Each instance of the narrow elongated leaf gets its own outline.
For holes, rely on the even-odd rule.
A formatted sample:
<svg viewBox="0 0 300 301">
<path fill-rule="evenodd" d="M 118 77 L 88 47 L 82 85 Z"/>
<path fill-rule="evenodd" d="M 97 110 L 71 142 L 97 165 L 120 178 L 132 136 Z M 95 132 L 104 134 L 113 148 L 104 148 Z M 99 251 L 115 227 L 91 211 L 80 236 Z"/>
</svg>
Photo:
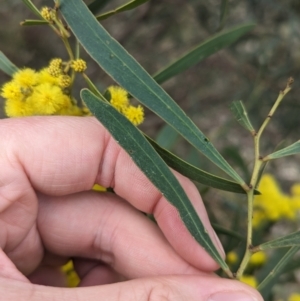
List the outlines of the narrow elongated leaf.
<svg viewBox="0 0 300 301">
<path fill-rule="evenodd" d="M 198 168 L 181 159 L 169 151 L 159 146 L 155 141 L 150 138 L 146 136 L 147 139 L 155 149 L 161 157 L 169 166 L 190 179 L 197 182 L 207 186 L 222 190 L 227 191 L 238 193 L 246 193 L 245 191 L 238 183 L 230 181 L 226 179 L 216 176 Z M 254 192 L 255 195 L 260 194 L 256 189 Z"/>
<path fill-rule="evenodd" d="M 235 118 L 245 129 L 249 131 L 253 134 L 255 133 L 255 131 L 248 117 L 247 111 L 246 110 L 242 102 L 243 101 L 233 101 L 230 106 L 230 110 L 231 110 Z"/>
<path fill-rule="evenodd" d="M 239 38 L 254 28 L 255 24 L 247 24 L 245 25 L 239 26 L 223 32 L 219 33 L 195 47 L 194 49 L 188 52 L 178 59 L 166 67 L 159 71 L 153 76 L 156 81 L 161 84 L 176 75 L 186 70 L 190 67 L 200 62 L 211 55 L 224 48 L 229 46 Z"/>
<path fill-rule="evenodd" d="M 18 68 L 6 57 L 2 51 L 0 51 L 0 70 L 1 70 L 5 73 L 10 76 L 14 76 L 13 75 L 17 70 L 18 72 Z"/>
<path fill-rule="evenodd" d="M 82 45 L 91 56 L 110 76 L 133 96 L 177 130 L 180 134 L 220 168 L 233 178 L 237 182 L 245 187 L 248 187 L 241 178 L 219 153 L 211 143 L 175 102 L 153 79 L 121 45 L 109 35 L 109 34 L 97 21 L 82 1 L 83 0 L 61 0 L 61 4 L 60 9 L 62 14 L 73 32 Z"/>
<path fill-rule="evenodd" d="M 25 5 L 35 14 L 41 18 L 43 19 L 41 15 L 39 10 L 37 8 L 33 3 L 31 0 L 22 0 Z"/>
<path fill-rule="evenodd" d="M 224 27 L 228 14 L 228 12 L 229 0 L 222 0 L 221 4 L 220 13 L 220 22 L 218 30 L 219 31 Z"/>
<path fill-rule="evenodd" d="M 267 276 L 259 285 L 257 288 L 263 296 L 265 298 L 267 298 L 270 294 L 272 286 L 276 283 L 279 277 L 281 276 L 282 272 L 296 253 L 299 251 L 300 247 L 298 246 L 293 246 L 295 247 L 291 247 L 281 259 Z"/>
<path fill-rule="evenodd" d="M 235 238 L 241 241 L 244 241 L 245 239 L 245 237 L 236 232 L 229 229 L 227 229 L 215 223 L 212 223 L 212 226 L 215 231 L 217 234 L 221 234 Z"/>
<path fill-rule="evenodd" d="M 265 157 L 263 160 L 266 161 L 283 157 L 291 155 L 298 154 L 300 153 L 300 140 L 298 140 L 298 141 L 287 147 L 277 151 Z"/>
<path fill-rule="evenodd" d="M 133 0 L 115 9 L 102 14 L 97 16 L 96 17 L 98 21 L 106 19 L 111 16 L 116 14 L 122 12 L 129 10 L 131 10 L 149 1 L 150 0 Z"/>
<path fill-rule="evenodd" d="M 147 141 L 142 133 L 124 116 L 115 109 L 107 102 L 101 100 L 88 90 L 84 89 L 81 93 L 81 96 L 86 105 L 99 121 L 104 125 L 114 138 L 120 145 L 130 156 L 135 163 L 147 177 L 158 189 L 166 198 L 170 203 L 176 207 L 184 224 L 198 243 L 202 245 L 207 251 L 220 265 L 224 270 L 228 271 L 227 265 L 218 252 L 215 246 L 212 242 L 194 208 L 184 191 L 177 180 L 168 167 L 152 147 Z"/>
<path fill-rule="evenodd" d="M 44 25 L 49 25 L 49 22 L 48 22 L 44 20 L 25 20 L 21 22 L 20 25 L 25 26 L 29 26 Z"/>
<path fill-rule="evenodd" d="M 111 0 L 95 0 L 95 1 L 88 5 L 88 7 L 93 14 L 97 13 L 99 11 L 105 7 L 105 5 Z"/>
<path fill-rule="evenodd" d="M 300 246 L 300 231 L 298 231 L 290 234 L 262 244 L 254 248 L 256 250 L 265 250 L 269 249 L 280 248 L 296 246 Z"/>
</svg>

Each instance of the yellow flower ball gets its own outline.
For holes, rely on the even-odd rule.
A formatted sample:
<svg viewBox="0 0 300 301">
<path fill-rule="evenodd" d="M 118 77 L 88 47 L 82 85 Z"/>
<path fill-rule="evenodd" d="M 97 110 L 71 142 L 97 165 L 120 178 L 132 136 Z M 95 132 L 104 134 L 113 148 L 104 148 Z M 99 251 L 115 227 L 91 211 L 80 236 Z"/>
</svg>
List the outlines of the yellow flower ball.
<svg viewBox="0 0 300 301">
<path fill-rule="evenodd" d="M 38 84 L 38 75 L 36 71 L 32 69 L 28 68 L 26 68 L 16 72 L 13 76 L 13 81 L 20 86 L 25 89 L 26 88 L 30 88 Z"/>
<path fill-rule="evenodd" d="M 237 263 L 238 259 L 238 256 L 236 252 L 232 251 L 231 251 L 227 254 L 226 259 L 229 264 L 233 264 Z"/>
<path fill-rule="evenodd" d="M 37 86 L 34 90 L 32 95 L 28 99 L 28 105 L 30 104 L 35 115 L 51 115 L 56 113 L 56 112 L 64 107 L 66 103 L 66 99 L 64 94 L 63 94 L 61 89 L 57 86 L 52 85 L 48 83 L 44 83 Z"/>
<path fill-rule="evenodd" d="M 120 112 L 122 113 L 128 106 L 129 104 L 128 94 L 126 90 L 125 91 L 122 87 L 116 86 L 110 86 L 107 90 L 109 91 L 110 95 L 110 102 L 114 108 L 115 108 Z"/>
<path fill-rule="evenodd" d="M 250 264 L 254 266 L 259 266 L 263 265 L 266 261 L 267 257 L 265 253 L 261 251 L 261 252 L 254 253 L 251 257 L 249 263 Z"/>
<path fill-rule="evenodd" d="M 51 22 L 55 19 L 55 13 L 52 8 L 47 7 L 43 7 L 40 12 L 42 16 L 46 21 Z"/>
<path fill-rule="evenodd" d="M 38 72 L 38 83 L 40 84 L 44 83 L 48 83 L 54 85 L 58 85 L 59 83 L 59 78 L 51 75 L 49 72 L 48 68 L 44 68 L 39 71 L 41 72 Z"/>
<path fill-rule="evenodd" d="M 33 115 L 33 108 L 25 101 L 27 100 L 17 99 L 8 99 L 5 103 L 5 107 L 4 107 L 6 115 L 9 117 L 20 117 L 29 116 Z"/>
<path fill-rule="evenodd" d="M 258 285 L 258 283 L 255 277 L 253 276 L 247 275 L 243 275 L 240 280 L 242 282 L 249 285 L 250 286 L 256 288 Z"/>
<path fill-rule="evenodd" d="M 288 301 L 300 301 L 300 294 L 298 293 L 294 293 L 290 295 L 288 299 Z"/>
<path fill-rule="evenodd" d="M 85 61 L 81 59 L 77 59 L 77 60 L 72 61 L 71 66 L 75 72 L 84 72 L 86 70 L 87 66 Z"/>
<path fill-rule="evenodd" d="M 22 100 L 24 97 L 20 85 L 15 82 L 16 81 L 10 81 L 6 83 L 5 83 L 2 88 L 1 93 L 0 95 L 4 98 L 7 99 Z"/>
<path fill-rule="evenodd" d="M 144 120 L 144 110 L 142 106 L 138 105 L 137 107 L 132 106 L 128 106 L 124 111 L 123 113 L 126 118 L 130 121 L 136 126 L 140 125 Z"/>
</svg>

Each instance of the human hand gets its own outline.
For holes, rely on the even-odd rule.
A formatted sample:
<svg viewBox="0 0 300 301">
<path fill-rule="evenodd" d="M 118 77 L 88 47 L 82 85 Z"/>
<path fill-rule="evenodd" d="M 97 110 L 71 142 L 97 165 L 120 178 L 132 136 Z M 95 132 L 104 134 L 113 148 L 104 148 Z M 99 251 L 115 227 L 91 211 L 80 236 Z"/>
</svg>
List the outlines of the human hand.
<svg viewBox="0 0 300 301">
<path fill-rule="evenodd" d="M 258 293 L 249 287 L 237 281 L 219 278 L 212 273 L 218 266 L 190 235 L 181 221 L 175 208 L 167 202 L 95 118 L 57 117 L 32 117 L 34 118 L 8 119 L 0 121 L 0 261 L 0 300 L 10 301 L 31 300 L 79 300 L 171 300 L 209 300 L 213 301 L 262 300 Z M 60 286 L 60 280 L 54 269 L 72 257 L 74 260 L 75 268 L 81 279 L 80 288 L 71 289 L 34 284 L 30 282 Z M 222 253 L 222 248 L 209 223 L 205 209 L 197 190 L 189 180 L 175 173 L 192 202 L 213 240 Z M 113 187 L 116 194 L 92 192 L 91 189 L 95 183 L 108 187 Z M 139 211 L 154 214 L 157 226 Z"/>
</svg>

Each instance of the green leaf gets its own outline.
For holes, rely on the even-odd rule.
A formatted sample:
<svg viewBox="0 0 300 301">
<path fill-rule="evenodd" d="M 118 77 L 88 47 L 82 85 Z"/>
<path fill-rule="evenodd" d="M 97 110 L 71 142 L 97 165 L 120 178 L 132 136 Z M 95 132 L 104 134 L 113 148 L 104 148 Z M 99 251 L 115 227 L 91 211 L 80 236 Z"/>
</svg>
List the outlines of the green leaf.
<svg viewBox="0 0 300 301">
<path fill-rule="evenodd" d="M 228 12 L 229 0 L 222 0 L 220 11 L 220 22 L 218 30 L 219 31 L 224 27 L 228 14 Z"/>
<path fill-rule="evenodd" d="M 214 223 L 212 223 L 212 226 L 215 231 L 217 234 L 221 234 L 229 236 L 233 238 L 235 238 L 241 241 L 245 241 L 245 237 L 244 237 L 238 233 L 229 229 L 227 229 L 223 227 L 218 224 Z"/>
<path fill-rule="evenodd" d="M 229 270 L 227 265 L 220 255 L 210 238 L 188 197 L 176 178 L 165 163 L 160 157 L 138 129 L 124 116 L 115 109 L 107 102 L 101 100 L 88 90 L 86 89 L 81 91 L 81 97 L 89 109 L 95 116 L 107 129 L 118 143 L 130 156 L 135 163 L 147 177 L 158 189 L 171 204 L 176 207 L 184 224 L 198 243 L 202 245 L 206 250 L 220 265 L 225 271 Z"/>
<path fill-rule="evenodd" d="M 50 25 L 48 24 L 50 23 L 45 20 L 25 20 L 21 22 L 20 25 L 25 26 L 29 26 L 44 25 Z"/>
<path fill-rule="evenodd" d="M 110 76 L 134 97 L 172 126 L 187 140 L 213 162 L 229 175 L 237 182 L 247 188 L 247 186 L 242 179 L 224 159 L 204 135 L 191 120 L 174 101 L 151 77 L 123 47 L 116 41 L 109 34 L 93 16 L 81 0 L 61 0 L 60 10 L 72 31 L 88 53 Z"/>
<path fill-rule="evenodd" d="M 245 129 L 249 131 L 253 134 L 255 134 L 255 131 L 248 117 L 247 111 L 246 110 L 242 102 L 243 101 L 233 101 L 230 106 L 230 110 L 231 110 L 235 118 Z"/>
<path fill-rule="evenodd" d="M 33 1 L 27 0 L 22 0 L 25 5 L 35 14 L 39 17 L 43 19 L 43 18 L 40 13 L 40 12 L 36 6 L 31 2 Z"/>
<path fill-rule="evenodd" d="M 176 75 L 186 70 L 190 67 L 200 62 L 211 55 L 224 48 L 227 47 L 234 42 L 239 38 L 254 28 L 255 24 L 247 24 L 245 25 L 239 26 L 223 32 L 217 34 L 197 46 L 191 51 L 190 51 L 185 54 L 180 58 L 173 62 L 169 65 L 158 72 L 153 76 L 156 81 L 160 84 L 166 81 Z"/>
<path fill-rule="evenodd" d="M 271 154 L 270 154 L 264 158 L 263 157 L 263 161 L 266 161 L 283 157 L 300 153 L 300 140 L 298 140 L 298 141 L 287 147 L 275 152 Z"/>
<path fill-rule="evenodd" d="M 105 5 L 111 0 L 97 0 L 93 1 L 90 5 L 89 3 L 88 7 L 93 14 L 97 13 L 99 11 L 105 7 Z"/>
<path fill-rule="evenodd" d="M 0 52 L 0 70 L 1 70 L 5 73 L 10 76 L 14 76 L 12 75 L 19 70 L 4 54 L 1 50 Z"/>
<path fill-rule="evenodd" d="M 281 275 L 285 268 L 288 264 L 290 260 L 292 260 L 293 256 L 298 252 L 300 248 L 299 246 L 294 246 L 296 247 L 291 247 L 276 265 L 267 276 L 259 285 L 257 288 L 260 293 L 266 298 L 270 294 L 272 286 L 276 283 L 278 279 Z"/>
<path fill-rule="evenodd" d="M 255 250 L 264 250 L 278 248 L 291 247 L 296 246 L 300 246 L 300 231 L 298 231 L 290 234 L 265 243 L 261 244 L 259 246 L 252 248 Z"/>
<path fill-rule="evenodd" d="M 164 161 L 172 168 L 192 180 L 207 186 L 222 190 L 227 191 L 238 193 L 246 193 L 244 189 L 240 185 L 235 182 L 230 181 L 226 179 L 219 177 L 204 171 L 196 167 L 181 159 L 172 153 L 165 149 L 161 147 L 154 141 L 150 138 L 146 136 L 146 137 L 151 144 Z M 256 189 L 253 194 L 260 194 Z"/>
<path fill-rule="evenodd" d="M 133 0 L 115 9 L 102 14 L 97 16 L 96 17 L 98 21 L 106 19 L 111 16 L 119 13 L 122 12 L 129 10 L 131 10 L 149 1 L 150 0 Z"/>
</svg>

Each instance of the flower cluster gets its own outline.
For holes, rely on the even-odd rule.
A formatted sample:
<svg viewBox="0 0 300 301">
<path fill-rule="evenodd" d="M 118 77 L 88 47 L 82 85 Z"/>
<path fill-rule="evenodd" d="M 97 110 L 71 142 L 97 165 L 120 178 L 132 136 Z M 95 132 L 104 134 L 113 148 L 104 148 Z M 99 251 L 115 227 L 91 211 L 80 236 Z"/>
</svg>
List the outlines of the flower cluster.
<svg viewBox="0 0 300 301">
<path fill-rule="evenodd" d="M 297 213 L 300 209 L 300 184 L 294 184 L 291 189 L 291 193 L 287 194 L 283 193 L 280 188 L 274 177 L 266 173 L 262 178 L 259 186 L 259 190 L 261 193 L 261 195 L 255 197 L 254 202 L 253 227 L 259 227 L 263 223 L 267 221 L 271 222 L 275 222 L 282 219 L 296 220 Z"/>
<path fill-rule="evenodd" d="M 110 86 L 107 90 L 109 94 L 109 100 L 112 105 L 116 109 L 121 113 L 136 126 L 140 125 L 144 120 L 144 110 L 143 108 L 140 104 L 136 107 L 131 105 L 129 100 L 129 96 L 127 92 L 127 91 L 120 87 L 116 86 Z"/>
<path fill-rule="evenodd" d="M 6 99 L 5 107 L 5 111 L 8 117 L 17 117 L 37 115 L 69 115 L 82 116 L 85 114 L 72 100 L 70 93 L 70 87 L 72 83 L 72 79 L 63 68 L 63 61 L 58 58 L 52 60 L 49 64 L 49 66 L 38 71 L 28 68 L 22 69 L 18 71 L 13 75 L 12 80 L 6 83 L 2 88 L 0 95 Z"/>
</svg>

